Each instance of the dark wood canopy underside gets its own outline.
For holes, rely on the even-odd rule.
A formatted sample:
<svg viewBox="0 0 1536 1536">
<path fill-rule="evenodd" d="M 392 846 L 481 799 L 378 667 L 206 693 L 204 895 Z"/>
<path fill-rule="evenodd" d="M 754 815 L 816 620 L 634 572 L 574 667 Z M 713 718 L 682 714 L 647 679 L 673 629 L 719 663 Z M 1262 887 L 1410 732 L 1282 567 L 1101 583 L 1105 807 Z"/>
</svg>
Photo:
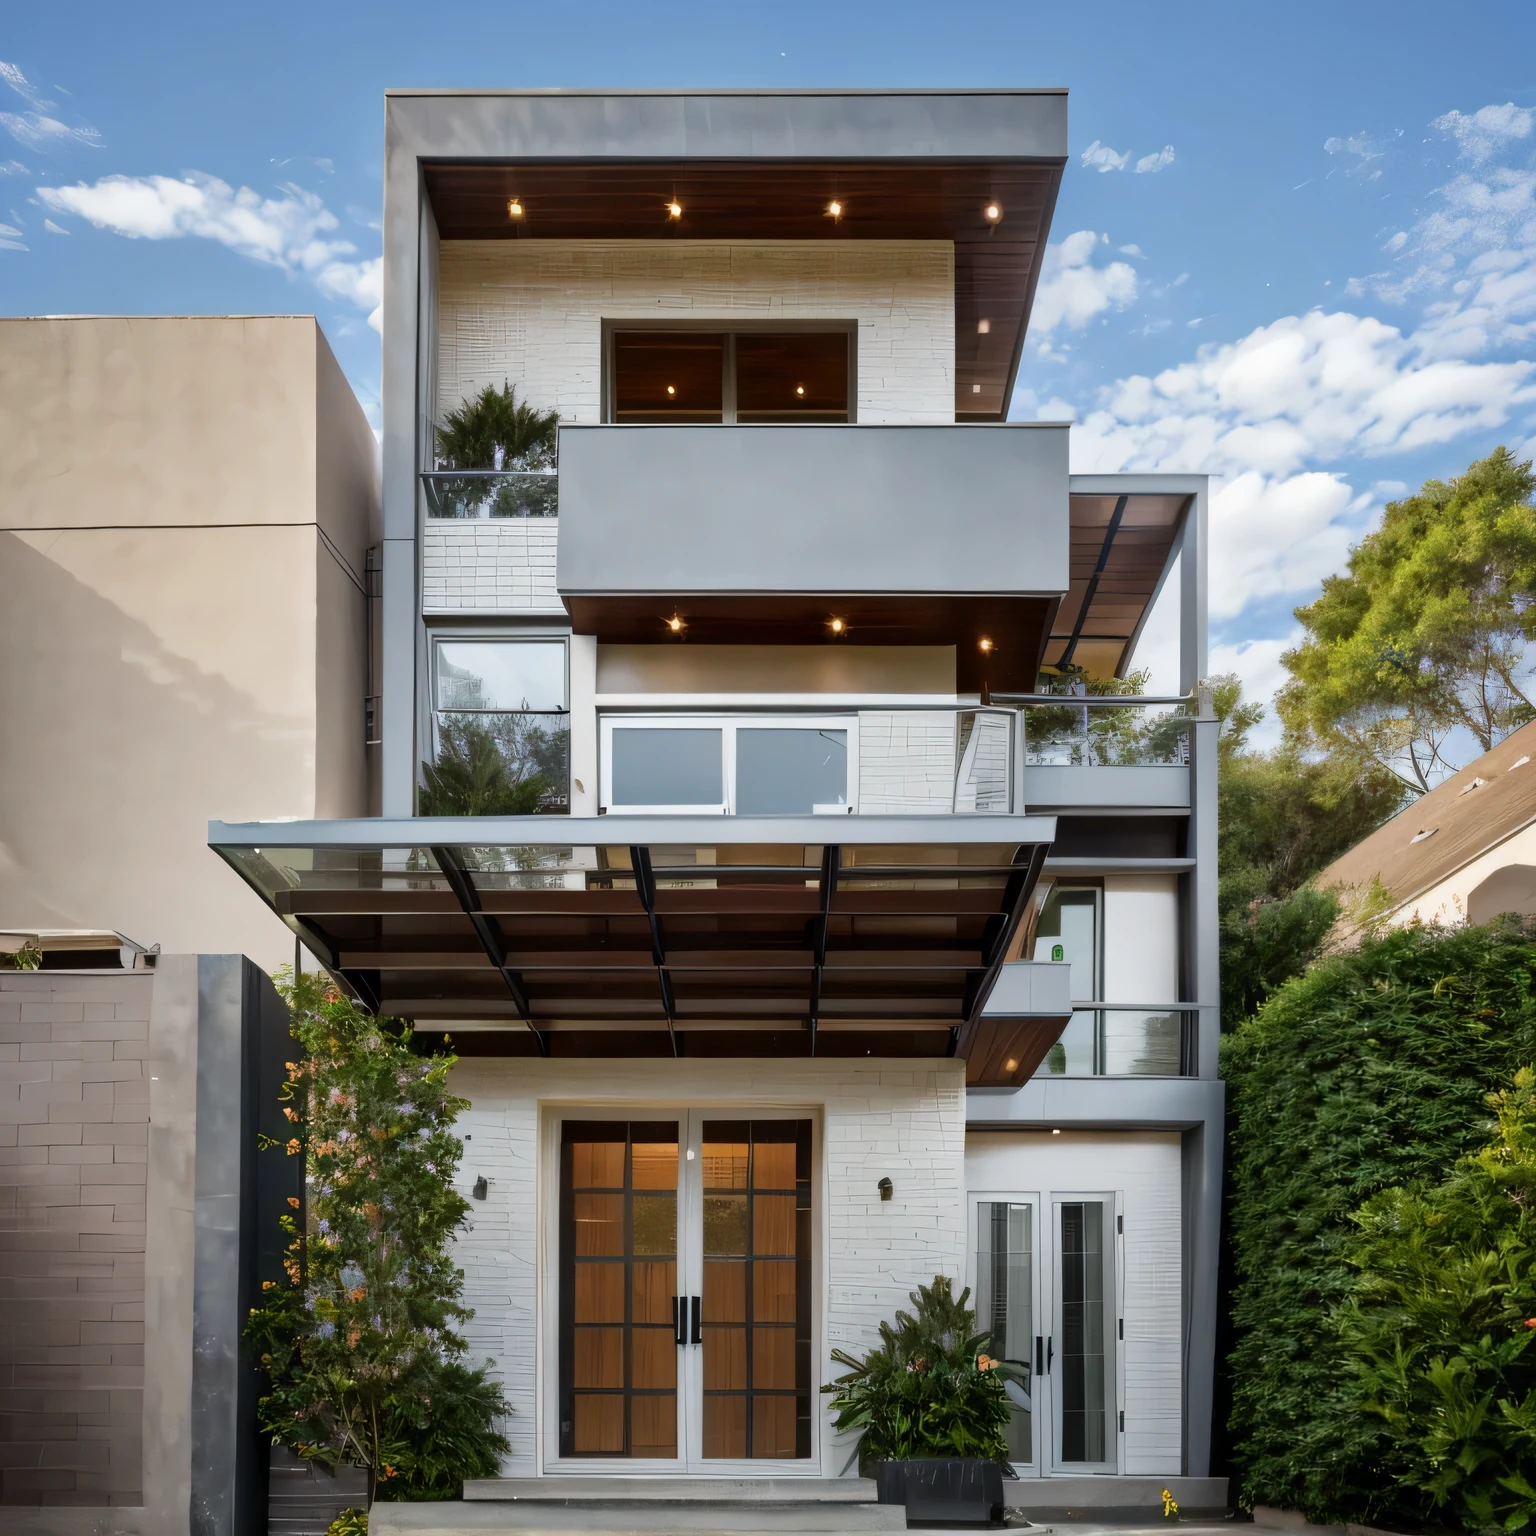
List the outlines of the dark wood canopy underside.
<svg viewBox="0 0 1536 1536">
<path fill-rule="evenodd" d="M 715 847 L 628 844 L 608 847 L 218 848 L 312 952 L 369 1008 L 412 1020 L 422 1032 L 454 1031 L 454 1049 L 482 1053 L 569 1056 L 962 1055 L 972 1083 L 1017 1084 L 1028 1079 L 1067 1021 L 985 1017 L 984 1007 L 1034 888 L 1048 844 L 1011 842 L 887 845 L 721 844 Z"/>
<path fill-rule="evenodd" d="M 953 241 L 955 254 L 956 414 L 959 419 L 1002 420 L 1008 407 L 1063 167 L 1060 161 L 1032 159 L 976 162 L 765 160 L 427 163 L 423 171 L 441 239 L 833 240 L 916 239 Z M 511 219 L 507 205 L 516 197 L 523 217 Z M 666 205 L 675 201 L 684 212 L 670 219 Z M 995 223 L 984 214 L 990 204 L 1001 210 Z M 826 210 L 834 200 L 843 210 L 835 220 Z"/>
</svg>

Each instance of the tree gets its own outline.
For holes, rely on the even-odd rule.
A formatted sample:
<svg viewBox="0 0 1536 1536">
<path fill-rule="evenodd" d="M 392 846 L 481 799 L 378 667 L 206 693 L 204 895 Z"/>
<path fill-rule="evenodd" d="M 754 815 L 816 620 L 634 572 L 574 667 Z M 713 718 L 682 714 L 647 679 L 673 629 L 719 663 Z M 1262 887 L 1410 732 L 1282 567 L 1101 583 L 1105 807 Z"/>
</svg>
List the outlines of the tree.
<svg viewBox="0 0 1536 1536">
<path fill-rule="evenodd" d="M 1249 747 L 1248 734 L 1263 720 L 1263 706 L 1243 701 L 1235 674 L 1212 678 L 1213 708 L 1222 725 L 1218 748 L 1218 897 L 1224 1028 L 1232 1028 L 1289 977 L 1300 973 L 1319 954 L 1339 912 L 1338 898 L 1306 884 L 1319 871 L 1397 809 L 1404 793 L 1395 778 L 1376 766 L 1341 757 L 1307 756 L 1288 743 L 1267 752 Z"/>
<path fill-rule="evenodd" d="M 422 762 L 424 783 L 417 800 L 420 815 L 482 816 L 531 814 L 542 809 L 556 796 L 563 807 L 563 783 L 567 773 L 569 729 L 544 727 L 526 713 L 450 716 L 439 727 L 439 745 L 436 762 Z"/>
<path fill-rule="evenodd" d="M 443 425 L 436 430 L 438 467 L 450 470 L 536 470 L 549 467 L 554 461 L 558 412 L 541 412 L 526 403 L 517 403 L 515 387 L 504 382 L 502 390 L 488 384 L 474 399 L 467 398 L 445 415 Z"/>
<path fill-rule="evenodd" d="M 463 1274 L 452 1262 L 449 1244 L 470 1210 L 451 1185 L 463 1149 L 451 1126 L 467 1104 L 446 1091 L 453 1056 L 423 1058 L 410 1050 L 408 1025 L 369 1015 L 320 977 L 278 974 L 279 987 L 290 1006 L 295 1053 L 281 1097 L 294 1134 L 284 1150 L 305 1158 L 309 1203 L 307 1231 L 285 1215 L 287 1284 L 267 1282 L 264 1304 L 252 1313 L 247 1329 L 268 1382 L 257 1408 L 260 1429 L 311 1460 L 365 1467 L 372 1495 L 399 1500 L 457 1498 L 464 1478 L 494 1476 L 508 1445 L 495 1423 L 511 1410 L 485 1368 L 467 1367 L 458 1326 L 472 1315 L 461 1303 Z"/>
<path fill-rule="evenodd" d="M 1282 658 L 1293 676 L 1279 696 L 1280 716 L 1298 747 L 1314 746 L 1387 769 L 1416 795 L 1458 766 L 1455 736 L 1469 736 L 1483 752 L 1536 716 L 1526 645 L 1536 634 L 1536 514 L 1530 503 L 1536 480 L 1531 467 L 1500 448 L 1448 484 L 1431 480 L 1415 496 L 1387 505 L 1382 525 L 1350 552 L 1347 574 L 1327 578 L 1317 601 L 1296 611 L 1306 638 Z"/>
<path fill-rule="evenodd" d="M 1497 1134 L 1489 1145 L 1462 1159 L 1448 1180 L 1428 1188 L 1394 1187 L 1372 1198 L 1356 1215 L 1357 1232 L 1345 1244 L 1342 1257 L 1360 1273 L 1341 1312 L 1340 1326 L 1365 1406 L 1383 1420 L 1387 1441 L 1381 1466 L 1410 1499 L 1426 1499 L 1440 1518 L 1449 1513 L 1463 1529 L 1490 1533 L 1527 1529 L 1536 1519 L 1536 1071 L 1517 1071 L 1512 1088 L 1488 1097 L 1497 1117 Z"/>
</svg>

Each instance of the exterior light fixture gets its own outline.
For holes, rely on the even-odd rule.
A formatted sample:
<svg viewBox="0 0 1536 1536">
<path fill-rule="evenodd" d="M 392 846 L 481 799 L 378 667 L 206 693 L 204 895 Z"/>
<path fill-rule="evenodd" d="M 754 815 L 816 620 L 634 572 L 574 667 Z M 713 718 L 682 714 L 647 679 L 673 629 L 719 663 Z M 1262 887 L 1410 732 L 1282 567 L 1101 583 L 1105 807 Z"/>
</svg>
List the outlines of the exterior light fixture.
<svg viewBox="0 0 1536 1536">
<path fill-rule="evenodd" d="M 1062 1132 L 1058 1129 L 1053 1129 L 1050 1133 L 1054 1136 L 1059 1136 Z"/>
<path fill-rule="evenodd" d="M 986 318 L 982 318 L 978 320 L 977 329 L 978 334 L 985 335 L 990 333 L 991 325 L 990 319 Z"/>
<path fill-rule="evenodd" d="M 472 1195 L 474 1199 L 484 1201 L 488 1196 L 488 1179 L 482 1174 L 476 1180 L 472 1189 Z"/>
<path fill-rule="evenodd" d="M 796 385 L 795 392 L 798 397 L 803 397 L 805 393 L 805 387 L 802 385 Z"/>
<path fill-rule="evenodd" d="M 1016 1058 L 1009 1058 L 1005 1063 L 1005 1071 L 1011 1073 L 1017 1070 L 1018 1064 Z"/>
<path fill-rule="evenodd" d="M 684 621 L 678 616 L 674 614 L 666 623 L 668 630 L 674 633 L 680 633 L 684 627 Z"/>
<path fill-rule="evenodd" d="M 994 200 L 986 205 L 983 211 L 984 216 L 989 223 L 998 223 L 1002 216 L 1002 207 Z"/>
<path fill-rule="evenodd" d="M 829 625 L 832 632 L 836 635 L 842 635 L 846 630 L 846 623 L 841 617 L 835 617 L 830 620 Z"/>
<path fill-rule="evenodd" d="M 519 198 L 514 197 L 509 200 L 507 207 L 508 216 L 512 219 L 517 220 L 523 218 L 525 212 Z"/>
<path fill-rule="evenodd" d="M 972 393 L 979 395 L 982 391 L 982 386 L 978 383 L 972 385 Z"/>
<path fill-rule="evenodd" d="M 978 649 L 984 654 L 990 654 L 994 647 L 993 641 L 990 638 L 984 637 L 978 640 Z"/>
<path fill-rule="evenodd" d="M 890 1177 L 882 1177 L 878 1182 L 877 1187 L 881 1202 L 889 1202 L 893 1197 L 893 1185 Z"/>
<path fill-rule="evenodd" d="M 839 200 L 832 200 L 827 206 L 826 213 L 835 221 L 839 220 L 843 211 L 843 206 Z"/>
<path fill-rule="evenodd" d="M 670 219 L 676 220 L 681 218 L 683 211 L 682 205 L 674 200 L 667 203 L 667 214 Z"/>
<path fill-rule="evenodd" d="M 666 394 L 670 397 L 675 397 L 676 391 L 675 386 L 668 384 L 666 387 Z"/>
</svg>

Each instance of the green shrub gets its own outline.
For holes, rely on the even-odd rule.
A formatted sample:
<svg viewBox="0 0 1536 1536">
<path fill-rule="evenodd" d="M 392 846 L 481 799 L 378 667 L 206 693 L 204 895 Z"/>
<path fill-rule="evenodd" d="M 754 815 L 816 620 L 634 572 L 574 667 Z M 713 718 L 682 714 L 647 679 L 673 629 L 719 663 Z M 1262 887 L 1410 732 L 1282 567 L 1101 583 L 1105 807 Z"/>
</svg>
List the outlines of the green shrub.
<svg viewBox="0 0 1536 1536">
<path fill-rule="evenodd" d="M 1003 1377 L 1013 1370 L 983 1352 L 991 1335 L 976 1332 L 976 1315 L 968 1308 L 969 1288 L 955 1299 L 949 1278 L 937 1275 L 931 1285 L 911 1293 L 914 1312 L 897 1311 L 893 1324 L 880 1323 L 880 1343 L 861 1360 L 835 1349 L 832 1358 L 851 1369 L 821 1391 L 831 1393 L 837 1432 L 861 1431 L 857 1454 L 861 1460 L 897 1460 L 936 1457 L 969 1457 L 1006 1462 L 1008 1455 L 1003 1433 L 1010 1413 Z"/>
<path fill-rule="evenodd" d="M 541 412 L 526 403 L 517 403 L 515 387 L 505 383 L 500 390 L 487 384 L 477 397 L 465 398 L 457 408 L 448 412 L 435 434 L 439 468 L 453 470 L 538 470 L 553 464 L 559 417 L 555 411 Z"/>
<path fill-rule="evenodd" d="M 1377 1195 L 1357 1214 L 1358 1232 L 1344 1244 L 1344 1258 L 1360 1272 L 1340 1316 L 1341 1334 L 1359 1376 L 1364 1399 L 1384 1423 L 1389 1445 L 1382 1464 L 1415 1502 L 1427 1495 L 1440 1518 L 1449 1512 L 1463 1528 L 1488 1533 L 1526 1529 L 1536 1518 L 1536 1218 L 1536 1072 L 1523 1068 L 1509 1091 L 1491 1096 L 1499 1131 L 1491 1144 L 1461 1161 L 1447 1181 L 1422 1190 L 1394 1188 Z"/>
<path fill-rule="evenodd" d="M 1233 1455 L 1241 1475 L 1241 1500 L 1299 1509 L 1315 1520 L 1419 1519 L 1427 1507 L 1386 1468 L 1391 1443 L 1384 1420 L 1363 1407 L 1359 1380 L 1341 1343 L 1334 1313 L 1352 1291 L 1354 1276 L 1345 1256 L 1357 1207 L 1385 1188 L 1444 1178 L 1486 1135 L 1486 1097 L 1536 1056 L 1536 948 L 1516 926 L 1452 930 L 1406 929 L 1365 943 L 1357 953 L 1330 959 L 1282 987 L 1224 1043 L 1223 1070 L 1231 1089 L 1231 1189 L 1228 1218 L 1236 1281 L 1231 1313 L 1237 1341 L 1230 1357 Z"/>
<path fill-rule="evenodd" d="M 457 1498 L 464 1478 L 494 1476 L 508 1446 L 495 1421 L 510 1411 L 498 1384 L 462 1361 L 465 1344 L 455 1328 L 472 1314 L 460 1302 L 464 1277 L 452 1261 L 448 1245 L 470 1209 L 451 1183 L 463 1150 L 451 1127 L 466 1103 L 446 1092 L 451 1056 L 425 1059 L 413 1053 L 401 1022 L 373 1017 L 335 992 L 327 978 L 279 973 L 279 985 L 291 1009 L 290 1031 L 300 1045 L 284 1086 L 284 1111 L 295 1131 L 285 1151 L 305 1157 L 309 1196 L 308 1229 L 301 1233 L 292 1215 L 281 1219 L 293 1241 L 287 1255 L 288 1284 L 267 1283 L 268 1297 L 246 1326 L 268 1383 L 257 1410 L 261 1429 L 308 1459 L 365 1467 L 375 1499 L 408 1500 Z"/>
</svg>

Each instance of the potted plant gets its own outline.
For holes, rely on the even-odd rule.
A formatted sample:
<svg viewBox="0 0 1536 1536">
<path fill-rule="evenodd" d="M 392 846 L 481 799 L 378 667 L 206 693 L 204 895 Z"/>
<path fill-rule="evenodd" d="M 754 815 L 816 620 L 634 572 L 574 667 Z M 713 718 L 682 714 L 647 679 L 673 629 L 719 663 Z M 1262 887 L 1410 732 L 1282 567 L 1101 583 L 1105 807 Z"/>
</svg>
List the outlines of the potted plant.
<svg viewBox="0 0 1536 1536">
<path fill-rule="evenodd" d="M 909 1520 L 986 1523 L 1002 1519 L 1002 1480 L 1008 1457 L 1003 1433 L 1010 1411 L 1004 1381 L 1014 1370 L 986 1353 L 991 1335 L 977 1331 L 968 1288 L 955 1298 L 949 1278 L 937 1275 L 930 1285 L 911 1292 L 912 1312 L 897 1311 L 893 1323 L 880 1323 L 880 1343 L 860 1360 L 835 1349 L 832 1358 L 851 1369 L 821 1390 L 831 1394 L 838 1432 L 859 1431 L 857 1454 L 862 1468 L 875 1477 L 880 1502 L 905 1504 Z"/>
<path fill-rule="evenodd" d="M 468 472 L 463 479 L 440 479 L 433 483 L 438 503 L 451 516 L 494 517 L 554 516 L 557 510 L 552 470 L 556 460 L 558 412 L 543 412 L 516 398 L 516 388 L 505 383 L 499 391 L 492 384 L 447 413 L 436 431 L 436 469 Z M 488 481 L 481 471 L 505 472 L 508 478 Z"/>
</svg>

